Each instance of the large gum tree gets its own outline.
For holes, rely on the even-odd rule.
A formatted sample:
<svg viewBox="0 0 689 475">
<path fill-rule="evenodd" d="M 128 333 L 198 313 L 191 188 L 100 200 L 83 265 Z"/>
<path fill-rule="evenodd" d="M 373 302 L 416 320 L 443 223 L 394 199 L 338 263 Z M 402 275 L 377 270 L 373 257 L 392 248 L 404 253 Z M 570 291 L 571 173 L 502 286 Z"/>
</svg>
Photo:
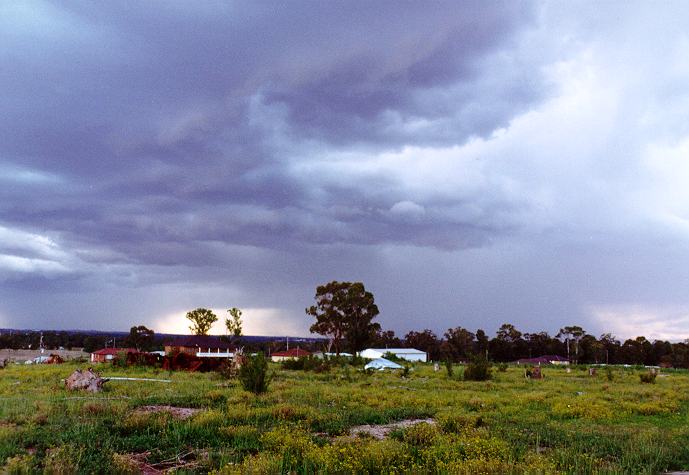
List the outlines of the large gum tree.
<svg viewBox="0 0 689 475">
<path fill-rule="evenodd" d="M 334 350 L 338 355 L 345 347 L 353 352 L 361 351 L 380 329 L 380 324 L 371 321 L 379 314 L 379 309 L 375 303 L 373 294 L 365 289 L 362 282 L 343 282 L 333 281 L 317 287 L 315 297 L 316 304 L 306 309 L 306 314 L 314 317 L 317 321 L 310 327 L 310 331 L 330 338 Z"/>
</svg>

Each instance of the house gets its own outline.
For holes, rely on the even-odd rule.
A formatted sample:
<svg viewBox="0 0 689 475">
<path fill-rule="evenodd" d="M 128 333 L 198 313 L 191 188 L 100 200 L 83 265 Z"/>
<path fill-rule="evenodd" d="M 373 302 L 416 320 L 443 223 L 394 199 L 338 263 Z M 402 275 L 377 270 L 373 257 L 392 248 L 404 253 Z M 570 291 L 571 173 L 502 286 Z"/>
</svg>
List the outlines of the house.
<svg viewBox="0 0 689 475">
<path fill-rule="evenodd" d="M 564 357 L 556 355 L 544 355 L 539 357 L 531 358 L 526 358 L 520 359 L 515 362 L 516 364 L 535 365 L 539 366 L 544 365 L 569 365 L 569 360 Z"/>
<path fill-rule="evenodd" d="M 289 350 L 272 353 L 271 357 L 272 361 L 277 362 L 288 360 L 294 360 L 303 357 L 312 356 L 311 352 L 301 349 L 297 347 Z"/>
<path fill-rule="evenodd" d="M 216 336 L 202 335 L 192 335 L 165 342 L 164 347 L 166 354 L 175 353 L 184 353 L 200 357 L 228 358 L 232 358 L 234 354 L 232 345 Z"/>
<path fill-rule="evenodd" d="M 370 348 L 360 352 L 358 356 L 369 359 L 375 359 L 382 358 L 389 353 L 400 359 L 403 359 L 409 361 L 414 361 L 427 362 L 427 353 L 413 348 Z"/>
<path fill-rule="evenodd" d="M 90 361 L 93 363 L 100 363 L 107 362 L 112 360 L 119 354 L 123 353 L 127 354 L 132 353 L 139 353 L 135 348 L 104 348 L 91 353 Z"/>
<path fill-rule="evenodd" d="M 378 358 L 371 361 L 363 367 L 367 370 L 372 369 L 378 370 L 393 369 L 402 369 L 403 367 L 396 363 L 383 358 Z"/>
</svg>

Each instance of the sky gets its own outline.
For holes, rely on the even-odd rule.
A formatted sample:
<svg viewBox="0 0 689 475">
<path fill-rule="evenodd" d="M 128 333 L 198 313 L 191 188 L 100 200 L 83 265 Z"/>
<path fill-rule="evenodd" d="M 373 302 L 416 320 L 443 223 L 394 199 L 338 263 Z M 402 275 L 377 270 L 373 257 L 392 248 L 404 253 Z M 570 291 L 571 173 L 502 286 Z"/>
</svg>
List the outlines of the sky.
<svg viewBox="0 0 689 475">
<path fill-rule="evenodd" d="M 316 286 L 334 280 L 363 282 L 380 307 L 379 323 L 399 334 L 429 328 L 441 335 L 448 327 L 482 328 L 491 334 L 505 321 L 525 332 L 547 331 L 554 335 L 564 325 L 582 325 L 587 332 L 677 340 L 689 338 L 689 29 L 689 2 L 642 2 L 546 1 L 208 2 L 0 1 L 0 328 L 125 330 L 141 323 L 159 332 L 187 332 L 186 312 L 197 307 L 214 308 L 223 320 L 229 307 L 243 308 L 245 334 L 307 336 L 311 320 L 303 310 L 313 303 Z"/>
</svg>

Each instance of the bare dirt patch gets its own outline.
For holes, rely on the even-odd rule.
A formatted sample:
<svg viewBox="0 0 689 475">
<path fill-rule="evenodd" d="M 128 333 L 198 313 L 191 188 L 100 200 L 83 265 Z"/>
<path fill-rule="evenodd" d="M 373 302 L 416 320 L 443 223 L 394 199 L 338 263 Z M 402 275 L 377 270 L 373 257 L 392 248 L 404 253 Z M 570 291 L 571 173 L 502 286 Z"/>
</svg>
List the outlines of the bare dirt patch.
<svg viewBox="0 0 689 475">
<path fill-rule="evenodd" d="M 150 405 L 146 406 L 142 406 L 136 409 L 135 413 L 141 414 L 162 413 L 169 413 L 174 417 L 180 419 L 186 419 L 191 417 L 200 411 L 202 409 L 192 408 L 177 407 L 166 405 Z"/>
<path fill-rule="evenodd" d="M 371 425 L 361 425 L 350 428 L 350 435 L 355 436 L 369 436 L 379 440 L 382 440 L 386 438 L 390 432 L 394 430 L 407 428 L 420 423 L 425 423 L 433 425 L 436 424 L 435 420 L 429 418 L 427 419 L 409 419 L 389 424 Z"/>
</svg>

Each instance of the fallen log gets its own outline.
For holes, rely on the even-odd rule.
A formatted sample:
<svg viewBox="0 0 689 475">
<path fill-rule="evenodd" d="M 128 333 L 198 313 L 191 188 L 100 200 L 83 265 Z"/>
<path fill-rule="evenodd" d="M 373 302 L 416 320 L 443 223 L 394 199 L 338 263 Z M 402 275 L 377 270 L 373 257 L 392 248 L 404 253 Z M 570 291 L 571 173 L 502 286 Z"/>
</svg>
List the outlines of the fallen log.
<svg viewBox="0 0 689 475">
<path fill-rule="evenodd" d="M 110 381 L 141 381 L 158 382 L 171 383 L 172 381 L 173 380 L 165 379 L 161 379 L 143 378 L 121 377 L 114 377 L 110 376 L 105 378 Z"/>
</svg>

